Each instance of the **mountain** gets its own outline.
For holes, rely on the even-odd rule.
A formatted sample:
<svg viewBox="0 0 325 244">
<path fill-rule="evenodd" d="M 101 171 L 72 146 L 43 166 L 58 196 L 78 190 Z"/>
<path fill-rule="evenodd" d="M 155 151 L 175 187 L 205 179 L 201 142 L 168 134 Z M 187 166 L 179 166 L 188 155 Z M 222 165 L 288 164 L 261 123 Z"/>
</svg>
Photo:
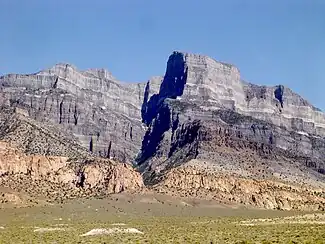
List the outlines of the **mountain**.
<svg viewBox="0 0 325 244">
<path fill-rule="evenodd" d="M 0 115 L 0 186 L 19 192 L 23 192 L 33 199 L 45 198 L 50 201 L 61 201 L 69 198 L 87 196 L 98 196 L 127 191 L 140 191 L 143 187 L 143 182 L 139 173 L 134 170 L 131 166 L 124 163 L 117 163 L 111 160 L 97 157 L 76 143 L 77 140 L 59 127 L 53 124 L 36 121 L 28 116 L 22 109 L 2 108 Z"/>
<path fill-rule="evenodd" d="M 129 164 L 133 164 L 142 175 L 145 185 L 152 190 L 169 194 L 214 199 L 220 201 L 258 206 L 263 208 L 282 209 L 324 210 L 325 206 L 325 116 L 322 111 L 288 88 L 281 85 L 271 87 L 254 85 L 242 80 L 239 69 L 232 65 L 216 61 L 206 56 L 179 52 L 175 52 L 169 57 L 164 77 L 157 76 L 144 83 L 125 83 L 118 81 L 105 69 L 94 69 L 82 71 L 69 64 L 58 64 L 52 68 L 28 75 L 15 75 L 11 74 L 0 77 L 0 96 L 2 107 L 1 131 L 0 140 L 16 145 L 28 157 L 38 155 L 58 157 L 65 156 L 75 160 L 75 165 L 94 165 L 97 161 L 120 167 L 111 160 L 122 162 L 128 170 L 127 179 L 135 177 L 137 182 L 122 188 L 141 189 L 143 184 L 138 175 Z M 14 121 L 17 114 L 37 128 L 36 132 L 30 129 L 28 133 L 21 132 L 20 123 Z"/>
<path fill-rule="evenodd" d="M 296 186 L 302 187 L 309 186 L 324 192 L 325 186 L 325 167 L 324 163 L 325 149 L 324 131 L 325 125 L 325 117 L 323 113 L 291 90 L 280 85 L 275 87 L 257 86 L 241 80 L 239 70 L 232 65 L 221 63 L 205 56 L 175 52 L 169 57 L 165 76 L 158 93 L 148 97 L 143 106 L 142 118 L 148 129 L 143 139 L 141 151 L 137 158 L 137 164 L 144 176 L 145 184 L 160 188 L 164 186 L 164 191 L 183 193 L 187 195 L 191 192 L 196 196 L 208 196 L 218 199 L 228 199 L 239 203 L 249 198 L 250 202 L 266 208 L 283 208 L 284 204 L 288 208 L 299 208 L 309 204 L 295 201 L 301 196 L 287 197 L 297 193 Z M 278 186 L 278 182 L 290 185 L 286 190 Z M 241 188 L 248 180 L 253 187 Z M 258 187 L 261 183 L 268 188 Z M 307 195 L 315 193 L 311 190 Z"/>
<path fill-rule="evenodd" d="M 40 122 L 48 122 L 59 124 L 61 128 L 72 133 L 76 137 L 79 144 L 90 151 L 100 156 L 130 163 L 138 151 L 141 145 L 141 140 L 144 130 L 141 121 L 141 109 L 144 93 L 145 83 L 128 84 L 117 81 L 109 72 L 103 69 L 92 69 L 84 71 L 80 71 L 74 66 L 67 64 L 58 64 L 53 67 L 34 74 L 22 75 L 11 74 L 0 77 L 0 103 L 8 106 L 22 108 L 27 111 L 30 117 Z M 155 77 L 150 80 L 151 87 L 150 94 L 158 91 L 161 78 Z"/>
</svg>

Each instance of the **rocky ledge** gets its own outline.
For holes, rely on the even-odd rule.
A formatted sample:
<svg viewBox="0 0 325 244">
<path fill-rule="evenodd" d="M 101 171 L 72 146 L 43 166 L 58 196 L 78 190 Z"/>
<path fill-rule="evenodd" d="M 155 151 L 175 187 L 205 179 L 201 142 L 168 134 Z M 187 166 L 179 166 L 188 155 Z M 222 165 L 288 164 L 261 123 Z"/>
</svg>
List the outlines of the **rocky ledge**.
<svg viewBox="0 0 325 244">
<path fill-rule="evenodd" d="M 61 201 L 66 199 L 80 197 L 103 196 L 114 193 L 127 192 L 136 192 L 141 191 L 144 186 L 141 175 L 130 165 L 126 163 L 118 163 L 106 158 L 101 158 L 90 152 L 78 144 L 73 136 L 63 131 L 55 125 L 47 123 L 41 123 L 26 116 L 23 110 L 2 109 L 0 115 L 0 188 L 4 188 L 8 190 L 3 194 L 3 201 L 12 202 L 16 203 L 20 205 L 24 203 L 23 198 L 18 195 L 26 196 L 34 202 L 41 198 L 50 201 Z"/>
<path fill-rule="evenodd" d="M 100 156 L 131 164 L 140 147 L 144 130 L 141 121 L 141 108 L 145 90 L 148 95 L 158 92 L 162 77 L 152 77 L 148 82 L 130 84 L 118 81 L 108 71 L 101 69 L 79 70 L 71 64 L 58 64 L 53 67 L 33 74 L 10 74 L 0 77 L 0 104 L 24 110 L 26 116 L 42 123 L 55 124 L 64 131 L 74 135 L 76 143 L 85 148 L 90 152 Z M 150 83 L 150 89 L 144 89 Z"/>
<path fill-rule="evenodd" d="M 92 158 L 79 161 L 65 157 L 27 155 L 3 142 L 0 142 L 0 185 L 16 192 L 24 193 L 33 199 L 45 198 L 50 201 L 61 201 L 72 198 L 81 197 L 92 197 L 105 196 L 112 193 L 129 192 L 139 192 L 144 187 L 141 175 L 133 169 L 130 165 L 112 162 L 112 161 L 99 158 Z"/>
<path fill-rule="evenodd" d="M 239 69 L 233 65 L 217 61 L 207 56 L 178 52 L 174 52 L 168 60 L 164 78 L 157 76 L 144 83 L 124 83 L 116 80 L 108 71 L 101 69 L 79 70 L 72 65 L 60 64 L 34 74 L 24 75 L 11 74 L 0 77 L 0 101 L 2 105 L 0 116 L 0 140 L 11 148 L 19 148 L 18 156 L 24 158 L 21 162 L 12 155 L 14 161 L 9 165 L 2 161 L 3 167 L 2 184 L 13 184 L 17 187 L 29 182 L 35 182 L 39 185 L 51 185 L 53 189 L 67 189 L 64 194 L 103 192 L 109 193 L 141 188 L 143 184 L 140 174 L 133 169 L 131 162 L 141 172 L 145 185 L 154 190 L 171 194 L 192 195 L 251 205 L 266 208 L 324 210 L 325 168 L 325 114 L 287 87 L 280 85 L 271 87 L 254 85 L 241 79 Z M 33 177 L 34 170 L 43 177 Z M 30 169 L 29 164 L 40 165 L 39 171 L 35 165 Z M 38 156 L 41 163 L 34 163 Z M 117 165 L 110 160 L 122 163 Z"/>
<path fill-rule="evenodd" d="M 142 120 L 148 126 L 137 161 L 138 168 L 143 174 L 145 183 L 154 188 L 159 185 L 159 189 L 166 188 L 168 193 L 170 188 L 175 192 L 200 192 L 206 188 L 206 184 L 192 184 L 209 179 L 208 189 L 211 185 L 218 184 L 219 179 L 214 173 L 225 171 L 239 179 L 231 185 L 235 188 L 242 184 L 256 184 L 261 188 L 265 187 L 270 202 L 255 196 L 259 191 L 240 193 L 232 198 L 233 190 L 221 193 L 219 189 L 210 188 L 213 196 L 251 204 L 268 208 L 288 208 L 301 209 L 308 204 L 298 200 L 313 195 L 314 191 L 323 192 L 325 188 L 325 141 L 324 137 L 325 119 L 324 114 L 304 99 L 287 88 L 280 85 L 272 87 L 254 85 L 241 80 L 239 71 L 235 66 L 219 62 L 205 56 L 174 52 L 169 58 L 165 75 L 158 94 L 146 97 L 142 110 Z M 178 170 L 192 160 L 196 160 L 198 167 L 209 161 L 209 174 L 203 171 L 194 177 L 188 170 Z M 297 202 L 291 197 L 289 202 L 284 195 L 293 193 L 289 190 L 292 184 L 309 187 L 310 193 L 296 192 Z M 323 209 L 324 194 L 320 193 L 311 200 L 313 207 Z M 280 204 L 272 195 L 285 192 L 280 201 L 286 204 Z M 280 184 L 288 184 L 285 188 L 276 187 Z M 250 201 L 253 197 L 257 202 Z M 250 180 L 243 179 L 248 176 Z M 319 201 L 320 205 L 315 204 Z"/>
</svg>

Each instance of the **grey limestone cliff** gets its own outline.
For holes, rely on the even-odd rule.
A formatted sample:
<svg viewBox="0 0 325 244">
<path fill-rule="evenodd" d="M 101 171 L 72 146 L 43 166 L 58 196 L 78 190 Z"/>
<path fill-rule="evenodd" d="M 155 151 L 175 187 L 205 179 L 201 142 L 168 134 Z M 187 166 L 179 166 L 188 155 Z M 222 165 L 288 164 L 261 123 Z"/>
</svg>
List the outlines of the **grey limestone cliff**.
<svg viewBox="0 0 325 244">
<path fill-rule="evenodd" d="M 239 69 L 232 65 L 218 62 L 206 56 L 175 52 L 169 58 L 165 76 L 158 93 L 148 98 L 143 107 L 142 120 L 149 127 L 143 139 L 141 151 L 137 159 L 138 166 L 148 180 L 152 180 L 152 174 L 163 172 L 171 168 L 194 159 L 212 162 L 236 170 L 243 168 L 247 160 L 243 155 L 247 155 L 247 150 L 257 154 L 261 164 L 272 161 L 272 165 L 268 169 L 269 175 L 286 174 L 285 169 L 295 173 L 297 168 L 308 176 L 316 180 L 324 181 L 325 166 L 324 162 L 325 154 L 325 117 L 323 113 L 293 91 L 281 85 L 271 87 L 254 85 L 241 80 Z M 242 156 L 235 157 L 236 153 L 228 154 L 224 151 L 234 150 L 243 152 Z M 283 163 L 282 168 L 277 162 Z"/>
<path fill-rule="evenodd" d="M 58 64 L 53 67 L 34 74 L 22 75 L 10 74 L 0 77 L 0 139 L 17 147 L 26 155 L 62 156 L 85 158 L 99 156 L 122 162 L 134 163 L 142 174 L 146 185 L 161 192 L 173 192 L 194 196 L 208 196 L 219 199 L 229 199 L 238 203 L 246 203 L 269 208 L 292 209 L 301 209 L 305 206 L 312 206 L 312 209 L 324 210 L 325 178 L 325 114 L 289 88 L 279 85 L 271 87 L 255 85 L 242 80 L 238 69 L 234 65 L 218 62 L 206 56 L 179 52 L 174 52 L 168 59 L 166 71 L 164 77 L 153 77 L 148 82 L 138 83 L 124 83 L 117 80 L 105 69 L 91 69 L 83 71 L 69 64 Z M 109 160 L 103 159 L 105 165 Z M 311 186 L 312 190 L 305 188 Z"/>
<path fill-rule="evenodd" d="M 24 109 L 27 116 L 40 122 L 51 122 L 59 125 L 61 129 L 74 136 L 77 143 L 92 153 L 105 157 L 127 162 L 133 162 L 136 156 L 136 164 L 144 171 L 156 164 L 172 165 L 175 160 L 179 163 L 194 158 L 204 158 L 215 153 L 216 148 L 207 145 L 218 138 L 231 147 L 252 148 L 265 156 L 265 152 L 270 151 L 269 155 L 283 155 L 288 158 L 296 159 L 320 172 L 324 171 L 324 153 L 325 117 L 323 113 L 290 89 L 281 85 L 271 87 L 254 85 L 242 80 L 238 68 L 232 65 L 216 61 L 206 56 L 179 52 L 174 52 L 168 59 L 165 77 L 152 77 L 148 82 L 138 83 L 124 83 L 117 80 L 105 69 L 91 69 L 83 71 L 69 64 L 58 64 L 53 67 L 34 74 L 24 75 L 10 74 L 0 77 L 0 101 L 2 105 Z M 183 160 L 179 159 L 178 155 L 183 155 Z"/>
<path fill-rule="evenodd" d="M 175 52 L 170 57 L 168 61 L 166 72 L 159 94 L 151 97 L 148 103 L 148 112 L 144 117 L 144 121 L 150 121 L 150 108 L 162 102 L 165 98 L 180 99 L 199 105 L 203 109 L 211 110 L 224 109 L 229 109 L 242 114 L 269 121 L 276 125 L 285 127 L 295 130 L 299 129 L 308 133 L 320 135 L 325 135 L 325 116 L 322 112 L 300 96 L 289 89 L 280 85 L 272 87 L 254 85 L 241 80 L 239 69 L 232 65 L 218 62 L 206 56 Z"/>
<path fill-rule="evenodd" d="M 17 75 L 11 74 L 0 77 L 0 100 L 1 104 L 25 109 L 30 117 L 39 121 L 47 121 L 58 124 L 68 132 L 73 134 L 81 145 L 90 151 L 104 157 L 110 158 L 130 163 L 140 148 L 144 130 L 141 120 L 141 108 L 144 98 L 145 86 L 149 87 L 146 93 L 151 95 L 157 92 L 161 81 L 161 77 L 154 77 L 146 83 L 125 83 L 117 81 L 109 72 L 103 69 L 93 69 L 82 71 L 69 64 L 57 64 L 52 68 L 28 75 Z"/>
</svg>

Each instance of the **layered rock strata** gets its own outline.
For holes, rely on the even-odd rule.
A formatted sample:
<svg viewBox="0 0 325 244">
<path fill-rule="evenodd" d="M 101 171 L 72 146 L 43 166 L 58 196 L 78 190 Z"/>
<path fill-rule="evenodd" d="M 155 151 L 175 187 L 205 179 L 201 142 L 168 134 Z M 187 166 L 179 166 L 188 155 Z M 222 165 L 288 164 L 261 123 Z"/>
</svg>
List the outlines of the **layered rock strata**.
<svg viewBox="0 0 325 244">
<path fill-rule="evenodd" d="M 50 69 L 28 75 L 7 75 L 0 78 L 0 101 L 3 107 L 0 122 L 0 139 L 11 147 L 18 147 L 26 157 L 58 157 L 54 160 L 63 160 L 64 172 L 74 171 L 77 185 L 100 192 L 117 192 L 129 188 L 141 188 L 142 182 L 127 163 L 112 167 L 111 158 L 123 163 L 134 162 L 141 173 L 147 186 L 159 192 L 204 197 L 253 205 L 266 208 L 322 210 L 324 206 L 325 172 L 325 114 L 288 88 L 281 85 L 271 87 L 255 85 L 242 80 L 238 69 L 234 65 L 218 62 L 206 56 L 178 52 L 174 52 L 168 59 L 165 77 L 153 77 L 146 83 L 124 83 L 117 81 L 107 70 L 97 69 L 81 71 L 68 64 L 59 64 Z M 118 177 L 136 178 L 135 185 L 129 182 L 109 184 L 116 180 L 102 181 L 104 175 L 115 175 L 115 168 L 124 173 Z M 18 173 L 14 173 L 8 182 L 19 181 Z M 46 174 L 59 171 L 52 165 Z M 11 169 L 6 166 L 3 177 L 7 177 Z M 47 165 L 47 159 L 42 158 L 42 164 Z M 17 163 L 18 170 L 25 167 Z M 29 170 L 26 177 L 31 177 Z"/>
<path fill-rule="evenodd" d="M 178 167 L 182 167 L 192 160 L 196 160 L 197 166 L 208 162 L 210 173 L 221 171 L 241 177 L 259 180 L 271 180 L 275 182 L 286 182 L 301 187 L 306 183 L 311 189 L 324 189 L 325 174 L 325 142 L 324 138 L 325 118 L 323 113 L 291 90 L 280 85 L 274 87 L 258 86 L 242 81 L 238 69 L 232 65 L 217 62 L 205 56 L 175 52 L 169 58 L 165 75 L 159 93 L 153 95 L 146 100 L 142 109 L 142 120 L 148 127 L 142 143 L 142 148 L 137 160 L 139 170 L 143 172 L 146 184 L 154 186 L 158 184 L 165 185 L 165 176 Z M 187 176 L 179 177 L 186 182 Z M 185 185 L 180 183 L 179 191 Z M 296 202 L 289 205 L 295 206 Z M 273 200 L 273 206 L 277 206 Z"/>
<path fill-rule="evenodd" d="M 73 136 L 68 134 L 55 125 L 45 123 L 41 123 L 25 116 L 25 112 L 21 110 L 3 109 L 0 114 L 0 186 L 5 187 L 19 193 L 23 193 L 33 198 L 44 197 L 51 200 L 61 200 L 76 197 L 96 196 L 129 191 L 140 191 L 144 187 L 141 175 L 133 169 L 133 167 L 126 163 L 118 163 L 108 159 L 100 158 L 89 152 L 77 143 Z"/>
<path fill-rule="evenodd" d="M 52 68 L 28 75 L 17 75 L 11 74 L 0 77 L 0 100 L 1 104 L 26 110 L 28 116 L 40 122 L 49 122 L 60 125 L 62 129 L 71 133 L 77 138 L 76 142 L 91 152 L 99 156 L 114 159 L 119 161 L 131 163 L 139 149 L 144 131 L 141 121 L 141 108 L 145 91 L 150 94 L 157 92 L 161 81 L 161 77 L 154 77 L 146 83 L 134 83 L 130 84 L 119 82 L 107 71 L 103 69 L 94 69 L 81 71 L 69 64 L 58 64 Z"/>
</svg>

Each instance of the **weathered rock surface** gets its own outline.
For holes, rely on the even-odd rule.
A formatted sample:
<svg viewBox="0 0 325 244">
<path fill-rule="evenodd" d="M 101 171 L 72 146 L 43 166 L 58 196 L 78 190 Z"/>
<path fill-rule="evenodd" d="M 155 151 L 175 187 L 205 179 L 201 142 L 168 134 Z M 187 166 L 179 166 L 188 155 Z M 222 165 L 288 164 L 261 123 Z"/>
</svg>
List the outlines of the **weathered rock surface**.
<svg viewBox="0 0 325 244">
<path fill-rule="evenodd" d="M 258 86 L 242 81 L 238 69 L 231 65 L 217 62 L 208 57 L 175 52 L 168 60 L 166 73 L 159 92 L 149 97 L 145 101 L 142 111 L 142 118 L 148 129 L 143 140 L 141 151 L 137 158 L 138 167 L 143 173 L 146 184 L 154 186 L 160 184 L 170 188 L 169 181 L 179 177 L 179 186 L 177 191 L 190 191 L 192 179 L 188 181 L 187 176 L 182 177 L 178 174 L 171 176 L 175 168 L 186 164 L 191 160 L 195 159 L 198 166 L 207 162 L 213 166 L 209 168 L 210 173 L 226 170 L 230 174 L 236 173 L 236 177 L 249 177 L 250 179 L 269 180 L 273 182 L 285 181 L 289 184 L 307 184 L 310 189 L 324 189 L 325 175 L 325 141 L 324 136 L 325 118 L 323 113 L 291 90 L 282 86 L 270 87 Z M 211 191 L 223 200 L 226 196 L 218 193 L 217 189 Z M 279 204 L 273 198 L 271 206 L 278 208 Z M 296 202 L 288 204 L 293 208 L 302 203 Z M 205 176 L 205 171 L 198 174 Z M 194 186 L 193 191 L 199 190 Z M 299 193 L 300 198 L 305 195 Z"/>
<path fill-rule="evenodd" d="M 118 192 L 127 189 L 137 189 L 142 187 L 140 176 L 127 164 L 116 165 L 108 159 L 114 159 L 123 163 L 135 162 L 143 177 L 146 185 L 159 192 L 204 197 L 267 208 L 324 210 L 325 174 L 325 114 L 301 97 L 282 85 L 271 87 L 254 85 L 242 80 L 238 68 L 232 65 L 218 62 L 206 56 L 175 52 L 169 57 L 164 78 L 154 77 L 146 83 L 124 83 L 117 81 L 107 70 L 97 69 L 81 71 L 68 64 L 59 64 L 50 69 L 28 75 L 7 75 L 0 78 L 0 102 L 3 106 L 0 122 L 0 140 L 10 143 L 10 147 L 18 147 L 26 157 L 41 157 L 41 169 L 33 168 L 37 175 L 47 175 L 46 179 L 34 178 L 27 169 L 33 160 L 13 161 L 11 166 L 3 166 L 4 171 L 2 184 L 9 182 L 18 186 L 30 181 L 53 186 L 53 189 L 69 189 L 64 192 L 76 192 L 76 184 L 82 184 L 84 190 L 79 192 L 90 194 L 94 192 Z M 52 177 L 51 171 L 60 176 Z M 134 177 L 136 182 L 128 180 Z"/>
<path fill-rule="evenodd" d="M 260 208 L 288 210 L 321 211 L 325 211 L 325 192 L 312 190 L 302 186 L 289 184 L 285 182 L 281 182 L 268 180 L 244 178 L 243 176 L 237 175 L 224 174 L 224 172 L 216 171 L 208 167 L 202 167 L 203 163 L 191 162 L 190 163 L 174 168 L 164 175 L 164 179 L 154 186 L 155 190 L 161 193 L 165 193 L 184 197 L 199 198 L 203 198 L 211 200 L 220 200 L 224 203 L 233 203 L 256 206 Z"/>
<path fill-rule="evenodd" d="M 203 109 L 210 110 L 225 109 L 229 109 L 244 115 L 248 115 L 260 119 L 265 120 L 279 126 L 283 126 L 289 129 L 302 131 L 306 133 L 324 135 L 325 133 L 325 116 L 322 112 L 300 96 L 289 89 L 281 85 L 273 87 L 259 86 L 241 80 L 239 70 L 233 65 L 218 62 L 206 56 L 175 52 L 169 58 L 165 76 L 158 95 L 150 97 L 147 108 L 148 112 L 144 116 L 143 120 L 149 122 L 152 118 L 150 109 L 158 105 L 166 98 L 181 99 L 198 105 Z"/>
<path fill-rule="evenodd" d="M 8 106 L 21 108 L 25 109 L 30 117 L 41 122 L 51 122 L 59 125 L 65 130 L 74 134 L 77 139 L 76 142 L 97 155 L 125 162 L 132 162 L 140 147 L 144 129 L 141 122 L 141 107 L 143 102 L 145 87 L 149 95 L 158 92 L 161 77 L 154 77 L 146 83 L 138 83 L 128 84 L 117 81 L 108 71 L 101 69 L 95 69 L 80 71 L 68 64 L 58 64 L 52 68 L 28 75 L 18 75 L 10 74 L 0 78 L 0 103 Z"/>
<path fill-rule="evenodd" d="M 44 197 L 48 199 L 57 201 L 74 197 L 85 197 L 103 195 L 128 191 L 139 191 L 144 187 L 141 175 L 137 172 L 128 163 L 118 163 L 109 159 L 99 158 L 89 152 L 83 147 L 76 143 L 76 139 L 56 126 L 48 123 L 41 123 L 25 116 L 25 112 L 21 110 L 3 109 L 0 114 L 0 186 L 5 187 L 19 193 L 23 193 L 32 198 Z M 20 203 L 18 195 L 8 192 L 3 197 L 5 201 L 13 202 L 15 199 Z"/>
<path fill-rule="evenodd" d="M 7 142 L 12 146 L 18 148 L 26 154 L 35 155 L 58 156 L 62 156 L 81 159 L 92 156 L 90 152 L 89 152 L 83 147 L 77 143 L 77 139 L 72 135 L 61 129 L 59 127 L 47 122 L 39 122 L 32 119 L 28 116 L 26 116 L 27 111 L 21 109 L 3 108 L 0 112 L 0 140 Z"/>
<path fill-rule="evenodd" d="M 316 161 L 320 161 L 320 168 L 323 168 L 324 148 L 324 136 L 325 117 L 323 113 L 311 105 L 301 97 L 290 90 L 281 86 L 270 88 L 248 84 L 241 81 L 238 69 L 231 65 L 219 63 L 205 56 L 186 54 L 175 52 L 169 59 L 165 77 L 158 93 L 148 98 L 143 109 L 142 118 L 149 128 L 143 142 L 142 154 L 139 160 L 140 164 L 153 154 L 147 152 L 152 147 L 156 149 L 157 144 L 156 140 L 160 140 L 164 133 L 170 131 L 172 136 L 186 123 L 197 124 L 196 131 L 207 121 L 213 126 L 219 124 L 217 129 L 224 134 L 228 134 L 231 138 L 236 137 L 245 141 L 255 141 L 266 146 L 284 150 L 296 155 L 312 157 Z M 149 139 L 150 145 L 146 144 Z M 168 149 L 168 153 L 172 152 Z"/>
<path fill-rule="evenodd" d="M 19 150 L 10 146 L 5 142 L 0 142 L 0 185 L 14 190 L 18 192 L 23 192 L 33 197 L 45 197 L 48 199 L 57 201 L 75 197 L 84 197 L 104 195 L 123 192 L 134 192 L 139 191 L 144 187 L 141 175 L 137 172 L 128 164 L 116 163 L 110 160 L 98 158 L 92 158 L 84 160 L 77 160 L 66 157 L 52 156 L 26 155 Z M 81 183 L 79 186 L 80 176 L 82 175 Z"/>
</svg>

